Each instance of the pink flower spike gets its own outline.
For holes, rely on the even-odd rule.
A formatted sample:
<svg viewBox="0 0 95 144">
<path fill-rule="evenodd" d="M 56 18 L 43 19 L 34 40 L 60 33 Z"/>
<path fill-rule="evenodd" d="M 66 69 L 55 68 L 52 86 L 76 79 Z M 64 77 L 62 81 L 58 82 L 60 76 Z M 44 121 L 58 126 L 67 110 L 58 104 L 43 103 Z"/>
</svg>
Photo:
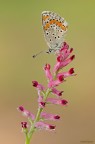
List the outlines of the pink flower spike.
<svg viewBox="0 0 95 144">
<path fill-rule="evenodd" d="M 52 80 L 52 75 L 50 71 L 50 65 L 48 64 L 47 63 L 44 67 L 45 72 L 46 76 L 49 80 Z"/>
<path fill-rule="evenodd" d="M 27 126 L 27 122 L 21 122 L 22 128 L 25 128 L 26 130 Z"/>
<path fill-rule="evenodd" d="M 45 112 L 42 112 L 41 114 L 41 118 L 43 118 L 47 120 L 59 120 L 60 118 L 60 116 L 59 115 L 49 114 Z"/>
<path fill-rule="evenodd" d="M 39 90 L 44 91 L 45 90 L 44 86 L 40 84 L 36 81 L 32 81 L 33 86 L 35 87 Z"/>
<path fill-rule="evenodd" d="M 17 109 L 22 112 L 23 115 L 27 117 L 32 119 L 33 121 L 35 118 L 35 117 L 32 113 L 27 110 L 22 106 L 19 106 Z"/>
<path fill-rule="evenodd" d="M 69 76 L 73 76 L 74 74 L 73 75 L 74 71 L 74 68 L 71 68 L 68 72 L 64 72 L 60 73 L 57 74 L 57 77 L 63 76 L 65 78 Z"/>
<path fill-rule="evenodd" d="M 51 130 L 55 130 L 55 126 L 48 124 L 47 124 L 43 122 L 36 122 L 35 125 L 36 128 L 40 129 Z"/>
<path fill-rule="evenodd" d="M 62 98 L 62 100 L 57 98 L 49 98 L 48 97 L 47 102 L 54 104 L 62 105 L 66 105 L 68 103 L 67 100 L 63 100 Z"/>
</svg>

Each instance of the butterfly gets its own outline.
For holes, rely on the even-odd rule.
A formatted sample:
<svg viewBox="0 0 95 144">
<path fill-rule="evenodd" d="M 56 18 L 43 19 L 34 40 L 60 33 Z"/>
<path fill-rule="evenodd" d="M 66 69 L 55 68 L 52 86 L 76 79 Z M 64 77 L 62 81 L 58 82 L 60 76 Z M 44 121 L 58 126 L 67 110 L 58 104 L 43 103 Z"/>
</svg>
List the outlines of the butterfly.
<svg viewBox="0 0 95 144">
<path fill-rule="evenodd" d="M 44 35 L 46 42 L 49 47 L 48 51 L 46 53 L 56 52 L 56 51 L 60 49 L 64 41 L 64 36 L 68 29 L 68 24 L 64 18 L 53 12 L 49 11 L 43 11 L 42 14 L 42 24 Z M 33 57 L 37 56 L 39 53 L 33 56 Z M 43 52 L 42 50 L 40 53 Z"/>
</svg>

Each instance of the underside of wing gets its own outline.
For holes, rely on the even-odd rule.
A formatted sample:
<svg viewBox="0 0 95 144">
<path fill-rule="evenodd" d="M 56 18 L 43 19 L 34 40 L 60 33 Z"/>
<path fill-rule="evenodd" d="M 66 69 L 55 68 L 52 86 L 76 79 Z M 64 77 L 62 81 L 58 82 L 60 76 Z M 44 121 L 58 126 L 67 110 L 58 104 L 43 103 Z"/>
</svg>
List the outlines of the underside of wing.
<svg viewBox="0 0 95 144">
<path fill-rule="evenodd" d="M 60 47 L 60 45 L 64 40 L 64 34 L 66 33 L 68 26 L 67 22 L 64 20 L 65 19 L 61 17 L 57 14 L 49 11 L 45 11 L 43 12 L 42 13 L 42 24 L 44 32 L 44 35 L 47 43 L 49 47 L 53 49 L 57 47 Z"/>
</svg>

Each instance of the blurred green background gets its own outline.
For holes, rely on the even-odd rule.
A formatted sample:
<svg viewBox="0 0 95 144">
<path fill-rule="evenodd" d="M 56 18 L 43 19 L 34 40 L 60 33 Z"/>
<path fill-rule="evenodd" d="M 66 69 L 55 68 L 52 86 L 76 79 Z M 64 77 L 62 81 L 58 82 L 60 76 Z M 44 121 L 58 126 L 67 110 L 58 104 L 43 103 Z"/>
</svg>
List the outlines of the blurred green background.
<svg viewBox="0 0 95 144">
<path fill-rule="evenodd" d="M 95 143 L 95 84 L 95 0 L 57 0 L 59 1 L 51 0 L 0 0 L 0 116 L 0 143 L 5 144 L 24 144 L 24 136 L 21 132 L 21 128 L 20 121 L 26 120 L 21 114 L 17 112 L 16 108 L 20 105 L 24 105 L 26 109 L 30 110 L 35 114 L 37 110 L 37 94 L 36 90 L 32 86 L 31 81 L 36 80 L 45 85 L 47 84 L 43 70 L 44 64 L 49 63 L 53 66 L 55 62 L 55 55 L 50 55 L 44 54 L 40 55 L 35 59 L 32 58 L 32 55 L 44 49 L 47 49 L 48 47 L 44 39 L 42 27 L 41 22 L 41 12 L 45 10 L 53 11 L 57 13 L 61 16 L 65 18 L 69 24 L 69 28 L 65 39 L 74 50 L 74 54 L 76 55 L 76 59 L 66 68 L 68 69 L 74 66 L 77 76 L 68 78 L 66 82 L 62 86 L 61 84 L 60 90 L 64 89 L 64 98 L 68 100 L 70 104 L 66 107 L 54 106 L 47 107 L 47 111 L 61 115 L 61 120 L 53 123 L 57 125 L 55 132 L 40 131 L 35 133 L 31 143 L 40 144 L 79 144 L 83 141 L 92 141 Z"/>
</svg>

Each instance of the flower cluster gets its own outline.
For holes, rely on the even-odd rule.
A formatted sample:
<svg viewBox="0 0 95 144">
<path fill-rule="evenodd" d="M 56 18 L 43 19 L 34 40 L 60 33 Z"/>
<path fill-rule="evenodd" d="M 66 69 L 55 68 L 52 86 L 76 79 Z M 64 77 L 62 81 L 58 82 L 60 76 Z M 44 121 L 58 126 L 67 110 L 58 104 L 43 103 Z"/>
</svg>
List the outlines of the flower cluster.
<svg viewBox="0 0 95 144">
<path fill-rule="evenodd" d="M 18 110 L 22 112 L 23 115 L 27 117 L 31 125 L 30 128 L 27 126 L 27 122 L 21 122 L 22 126 L 22 128 L 27 130 L 23 132 L 25 132 L 27 136 L 28 134 L 28 138 L 31 138 L 32 135 L 35 130 L 40 129 L 53 130 L 55 129 L 55 125 L 52 125 L 45 122 L 45 120 L 59 120 L 60 118 L 61 117 L 57 114 L 53 114 L 45 112 L 44 111 L 45 106 L 49 104 L 54 104 L 63 106 L 67 105 L 68 101 L 62 98 L 63 90 L 61 91 L 56 88 L 61 84 L 66 81 L 66 78 L 70 76 L 74 76 L 74 68 L 70 68 L 67 72 L 64 72 L 62 71 L 65 66 L 66 66 L 71 62 L 72 62 L 75 57 L 75 55 L 70 56 L 73 50 L 73 48 L 69 48 L 69 45 L 65 42 L 64 42 L 60 50 L 56 52 L 56 63 L 54 66 L 53 70 L 51 72 L 51 68 L 50 64 L 46 64 L 44 67 L 44 71 L 48 82 L 47 87 L 45 87 L 37 81 L 32 81 L 32 86 L 36 88 L 38 95 L 38 111 L 36 115 L 32 114 L 30 111 L 26 110 L 23 106 L 19 106 L 18 109 Z M 55 97 L 50 97 L 49 95 L 51 92 L 54 96 Z"/>
</svg>

